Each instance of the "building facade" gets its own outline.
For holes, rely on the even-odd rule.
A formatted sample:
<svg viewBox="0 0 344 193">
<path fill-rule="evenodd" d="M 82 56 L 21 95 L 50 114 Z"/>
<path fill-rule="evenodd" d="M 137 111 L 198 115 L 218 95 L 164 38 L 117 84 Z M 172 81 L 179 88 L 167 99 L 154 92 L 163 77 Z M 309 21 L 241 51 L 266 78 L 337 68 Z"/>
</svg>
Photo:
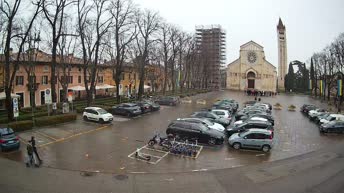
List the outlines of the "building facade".
<svg viewBox="0 0 344 193">
<path fill-rule="evenodd" d="M 34 61 L 29 61 L 24 53 L 18 68 L 16 69 L 16 75 L 14 78 L 12 94 L 19 95 L 19 103 L 20 107 L 29 107 L 34 103 L 36 106 L 45 105 L 45 90 L 51 88 L 51 55 L 39 50 L 33 50 Z M 63 102 L 67 96 L 64 92 L 63 85 L 67 85 L 67 92 L 72 93 L 74 99 L 82 99 L 86 97 L 85 85 L 83 71 L 83 64 L 82 59 L 75 57 L 71 54 L 63 57 L 63 61 L 58 55 L 56 70 L 57 82 L 56 86 L 57 102 Z M 109 62 L 107 63 L 99 64 L 97 68 L 96 85 L 96 95 L 101 96 L 116 96 L 116 85 L 114 79 L 114 66 Z M 133 64 L 126 63 L 123 68 L 124 71 L 121 75 L 121 82 L 119 86 L 120 94 L 127 96 L 137 93 L 139 85 L 139 74 L 135 65 Z M 2 92 L 4 92 L 3 86 L 4 70 L 4 56 L 0 55 L 0 72 Z M 160 87 L 162 78 L 159 73 L 156 78 L 156 82 Z M 4 99 L 0 101 L 0 108 L 4 108 Z M 149 85 L 145 85 L 147 91 L 150 87 Z M 14 68 L 10 70 L 13 72 Z M 150 68 L 154 68 L 151 65 Z"/>
<path fill-rule="evenodd" d="M 240 55 L 238 59 L 228 64 L 227 71 L 227 79 L 226 88 L 233 90 L 253 90 L 275 92 L 276 90 L 276 80 L 277 76 L 276 67 L 266 60 L 264 50 L 262 46 L 252 41 L 240 46 Z"/>
<path fill-rule="evenodd" d="M 220 75 L 221 75 L 220 69 L 221 65 L 225 63 L 226 57 L 226 32 L 222 29 L 220 25 L 206 26 L 208 27 L 200 26 L 196 27 L 196 43 L 198 52 L 202 59 L 203 65 L 205 65 L 207 73 L 207 82 L 208 88 L 215 89 L 220 89 L 221 85 Z"/>
<path fill-rule="evenodd" d="M 287 45 L 286 28 L 281 19 L 280 17 L 279 20 L 277 27 L 278 48 L 278 80 L 277 78 L 278 89 L 279 91 L 284 90 L 285 85 L 285 76 L 288 72 L 287 53 Z"/>
</svg>

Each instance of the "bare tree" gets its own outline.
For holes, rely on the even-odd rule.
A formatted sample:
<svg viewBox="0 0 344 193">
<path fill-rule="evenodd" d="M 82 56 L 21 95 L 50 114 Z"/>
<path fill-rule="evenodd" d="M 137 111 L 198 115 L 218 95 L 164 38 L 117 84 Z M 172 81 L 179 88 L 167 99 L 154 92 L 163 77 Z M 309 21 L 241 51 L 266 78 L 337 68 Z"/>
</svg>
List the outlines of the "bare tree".
<svg viewBox="0 0 344 193">
<path fill-rule="evenodd" d="M 83 63 L 83 68 L 85 87 L 87 95 L 87 105 L 89 106 L 93 101 L 95 97 L 96 80 L 98 65 L 100 61 L 103 48 L 101 45 L 104 45 L 104 38 L 111 28 L 113 23 L 113 19 L 108 8 L 110 5 L 109 0 L 93 0 L 91 5 L 86 3 L 89 3 L 85 0 L 77 0 L 78 12 L 78 32 L 80 41 L 82 46 Z"/>
<path fill-rule="evenodd" d="M 112 0 L 111 5 L 111 9 L 110 11 L 113 18 L 113 24 L 114 24 L 113 28 L 112 33 L 109 33 L 108 40 L 109 43 L 107 51 L 110 57 L 111 62 L 114 67 L 113 72 L 113 78 L 116 84 L 116 94 L 117 102 L 120 102 L 119 86 L 121 82 L 121 77 L 124 70 L 123 66 L 125 61 L 127 58 L 127 51 L 129 44 L 133 41 L 137 34 L 136 31 L 136 26 L 134 21 L 135 7 L 131 0 Z"/>
<path fill-rule="evenodd" d="M 58 45 L 63 32 L 62 29 L 63 29 L 64 21 L 66 17 L 65 13 L 66 7 L 67 7 L 73 3 L 75 2 L 71 0 L 43 0 L 43 2 L 42 6 L 44 15 L 51 29 L 52 46 L 51 51 L 52 56 L 51 63 L 51 81 L 50 79 L 51 86 L 51 90 L 52 102 L 55 103 L 57 102 L 56 87 L 57 82 L 56 71 Z"/>
<path fill-rule="evenodd" d="M 153 41 L 152 38 L 153 33 L 157 31 L 158 29 L 160 18 L 157 13 L 149 10 L 144 10 L 143 12 L 141 11 L 137 11 L 135 17 L 136 24 L 139 32 L 135 39 L 136 43 L 135 48 L 136 62 L 138 63 L 139 71 L 139 81 L 140 81 L 139 85 L 138 98 L 141 99 L 144 92 L 145 67 L 148 62 L 149 48 Z"/>
<path fill-rule="evenodd" d="M 34 11 L 32 16 L 26 21 L 25 25 L 21 25 L 18 19 L 17 20 L 18 15 L 18 11 L 21 5 L 22 1 L 20 0 L 9 1 L 5 0 L 1 0 L 0 5 L 0 11 L 4 17 L 4 26 L 6 26 L 5 37 L 5 46 L 4 50 L 5 60 L 5 79 L 4 84 L 6 96 L 6 107 L 8 114 L 8 119 L 9 121 L 13 120 L 13 112 L 11 96 L 13 85 L 14 80 L 16 73 L 16 69 L 18 68 L 22 51 L 25 43 L 27 40 L 30 31 L 36 18 L 40 11 L 41 0 L 38 0 L 32 3 L 34 6 L 35 11 Z M 12 48 L 11 46 L 14 41 L 18 41 L 18 51 L 16 56 L 12 57 L 11 52 Z M 11 64 L 14 64 L 12 70 L 11 68 Z"/>
<path fill-rule="evenodd" d="M 73 29 L 72 25 L 67 26 L 66 21 L 64 25 L 64 30 L 63 30 L 65 35 L 61 36 L 61 38 L 58 44 L 58 61 L 59 65 L 56 66 L 57 74 L 57 78 L 62 87 L 63 91 L 63 96 L 62 101 L 65 102 L 67 101 L 68 87 L 71 81 L 72 81 L 71 74 L 71 70 L 73 66 L 76 61 L 74 61 L 74 55 L 76 48 L 76 36 L 74 35 L 68 35 L 68 29 Z"/>
</svg>

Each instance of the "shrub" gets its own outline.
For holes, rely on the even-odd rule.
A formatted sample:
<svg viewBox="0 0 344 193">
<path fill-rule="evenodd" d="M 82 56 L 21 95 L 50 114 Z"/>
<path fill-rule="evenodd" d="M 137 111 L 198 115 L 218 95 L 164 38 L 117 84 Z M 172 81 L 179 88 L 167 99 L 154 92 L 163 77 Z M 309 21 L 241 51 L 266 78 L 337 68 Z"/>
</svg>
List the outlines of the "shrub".
<svg viewBox="0 0 344 193">
<path fill-rule="evenodd" d="M 15 132 L 18 132 L 32 129 L 33 125 L 33 124 L 32 120 L 24 120 L 26 121 L 22 121 L 12 122 L 8 124 L 8 127 L 12 128 Z"/>
<path fill-rule="evenodd" d="M 36 126 L 40 127 L 41 126 L 45 126 L 57 124 L 68 122 L 76 120 L 77 116 L 76 114 L 61 114 L 63 115 L 48 116 L 42 117 L 38 117 L 40 118 L 35 119 Z"/>
<path fill-rule="evenodd" d="M 279 107 L 283 106 L 279 103 L 277 103 L 273 106 Z"/>
</svg>

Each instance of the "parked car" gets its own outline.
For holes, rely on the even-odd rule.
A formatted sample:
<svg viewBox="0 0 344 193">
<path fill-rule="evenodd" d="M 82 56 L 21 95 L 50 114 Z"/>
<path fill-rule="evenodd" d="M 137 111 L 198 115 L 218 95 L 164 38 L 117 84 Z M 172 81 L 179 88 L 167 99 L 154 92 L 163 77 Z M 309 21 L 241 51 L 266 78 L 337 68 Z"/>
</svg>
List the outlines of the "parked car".
<svg viewBox="0 0 344 193">
<path fill-rule="evenodd" d="M 151 111 L 156 111 L 160 110 L 160 105 L 150 100 L 145 100 L 143 101 L 149 104 L 150 104 Z"/>
<path fill-rule="evenodd" d="M 327 113 L 326 110 L 322 109 L 316 109 L 318 110 L 313 110 L 309 111 L 308 116 L 309 114 L 309 119 L 311 120 L 315 120 L 317 116 L 318 117 L 319 115 L 323 115 L 323 114 Z"/>
<path fill-rule="evenodd" d="M 222 118 L 217 115 L 214 113 L 210 111 L 198 111 L 200 112 L 196 112 L 191 115 L 191 117 L 201 118 L 205 118 L 209 119 L 209 120 L 220 124 L 224 126 L 225 127 L 229 125 L 230 125 L 230 121 L 228 119 Z"/>
<path fill-rule="evenodd" d="M 230 113 L 236 112 L 235 111 L 233 105 L 235 104 L 220 104 L 218 105 L 213 105 L 212 109 L 216 109 L 225 110 L 229 112 Z"/>
<path fill-rule="evenodd" d="M 263 118 L 259 117 L 249 117 L 249 118 L 245 120 L 246 121 L 241 120 L 234 122 L 234 126 L 240 125 L 241 124 L 245 122 L 252 121 L 262 121 L 269 122 L 268 119 Z"/>
<path fill-rule="evenodd" d="M 308 113 L 308 115 L 311 119 L 311 117 L 315 117 L 317 115 L 322 112 L 326 112 L 326 110 L 324 109 L 318 108 L 314 110 L 310 110 Z"/>
<path fill-rule="evenodd" d="M 340 114 L 330 114 L 329 116 L 324 119 L 322 119 L 320 120 L 320 124 L 328 123 L 328 122 L 337 120 L 340 121 L 338 120 L 344 121 L 344 115 Z"/>
<path fill-rule="evenodd" d="M 113 115 L 105 110 L 99 107 L 86 107 L 84 110 L 83 115 L 83 119 L 87 121 L 89 120 L 94 121 L 96 121 L 100 123 L 109 122 L 111 122 L 113 119 Z"/>
<path fill-rule="evenodd" d="M 250 116 L 256 114 L 269 114 L 266 111 L 258 109 L 250 109 L 252 110 L 243 111 L 239 111 L 235 116 L 235 120 L 242 120 L 240 119 L 244 116 Z"/>
<path fill-rule="evenodd" d="M 220 124 L 212 122 L 207 119 L 203 118 L 179 118 L 176 120 L 181 121 L 183 121 L 195 123 L 200 123 L 208 127 L 208 128 L 217 130 L 223 132 L 225 131 L 225 128 Z"/>
<path fill-rule="evenodd" d="M 319 115 L 314 118 L 314 120 L 318 125 L 322 124 L 320 122 L 321 119 L 325 119 L 332 113 L 327 112 L 323 112 L 325 113 Z"/>
<path fill-rule="evenodd" d="M 308 105 L 301 107 L 303 113 L 308 115 L 308 113 L 310 110 L 314 110 L 318 108 L 317 107 L 313 105 Z"/>
<path fill-rule="evenodd" d="M 263 151 L 264 152 L 269 152 L 270 150 L 273 146 L 273 132 L 268 130 L 260 129 L 251 129 L 244 132 L 233 134 L 233 135 L 229 137 L 228 141 L 229 145 L 238 150 L 242 148 L 254 149 L 258 149 Z"/>
<path fill-rule="evenodd" d="M 116 106 L 112 107 L 112 113 L 115 114 L 124 115 L 129 117 L 136 116 L 142 114 L 141 108 L 136 104 L 132 103 L 124 103 Z"/>
<path fill-rule="evenodd" d="M 263 114 L 254 114 L 249 116 L 245 116 L 241 117 L 241 120 L 245 121 L 246 120 L 250 118 L 251 117 L 258 117 L 266 119 L 274 126 L 274 118 L 272 117 L 273 116 L 265 113 L 261 113 Z"/>
<path fill-rule="evenodd" d="M 225 118 L 229 120 L 231 120 L 231 115 L 227 110 L 219 109 L 212 109 L 211 112 L 212 112 L 221 117 L 221 118 Z"/>
<path fill-rule="evenodd" d="M 155 103 L 158 103 L 160 105 L 164 105 L 175 106 L 179 103 L 179 99 L 178 97 L 168 96 L 164 96 L 166 97 L 162 97 L 155 101 Z"/>
<path fill-rule="evenodd" d="M 243 103 L 244 108 L 245 107 L 255 105 L 253 104 L 257 103 L 257 101 L 247 101 Z"/>
<path fill-rule="evenodd" d="M 243 123 L 239 125 L 234 126 L 226 129 L 227 132 L 226 132 L 229 136 L 235 133 L 242 132 L 249 129 L 255 128 L 260 129 L 273 130 L 273 127 L 271 123 L 270 122 L 254 120 L 252 120 Z"/>
<path fill-rule="evenodd" d="M 323 124 L 319 127 L 320 132 L 325 133 L 344 133 L 344 121 L 330 121 L 330 122 Z"/>
<path fill-rule="evenodd" d="M 151 112 L 152 110 L 151 105 L 148 103 L 144 101 L 138 101 L 140 102 L 136 102 L 136 105 L 140 107 L 142 113 L 144 113 Z"/>
<path fill-rule="evenodd" d="M 210 145 L 223 144 L 225 135 L 223 133 L 216 130 L 210 129 L 205 126 L 205 125 L 198 123 L 194 123 L 183 121 L 175 121 L 170 124 L 169 125 L 166 131 L 167 136 L 168 135 L 172 135 L 177 138 L 184 139 L 192 140 L 196 140 L 201 143 L 206 143 Z"/>
<path fill-rule="evenodd" d="M 6 150 L 13 150 L 11 149 L 18 150 L 20 147 L 20 142 L 18 136 L 15 135 L 14 131 L 10 128 L 0 128 L 0 152 Z"/>
</svg>

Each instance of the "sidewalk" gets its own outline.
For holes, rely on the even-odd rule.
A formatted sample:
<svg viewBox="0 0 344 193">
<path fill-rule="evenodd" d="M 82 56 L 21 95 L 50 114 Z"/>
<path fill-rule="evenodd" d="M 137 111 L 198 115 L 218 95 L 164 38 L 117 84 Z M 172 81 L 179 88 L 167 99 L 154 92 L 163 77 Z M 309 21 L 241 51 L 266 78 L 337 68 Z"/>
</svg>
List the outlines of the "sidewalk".
<svg viewBox="0 0 344 193">
<path fill-rule="evenodd" d="M 75 193 L 80 192 L 119 192 L 123 193 L 128 192 L 144 192 L 175 193 L 179 192 L 198 193 L 246 192 L 263 193 L 276 192 L 280 193 L 315 192 L 344 192 L 344 143 L 342 142 L 336 146 L 303 155 L 274 162 L 268 162 L 260 165 L 219 170 L 185 173 L 161 174 L 124 174 L 94 173 L 89 176 L 82 175 L 79 171 L 71 171 L 48 168 L 26 168 L 24 163 L 16 162 L 1 158 L 0 159 L 1 170 L 0 175 L 0 192 L 13 193 L 21 192 L 25 193 L 68 192 Z"/>
</svg>

